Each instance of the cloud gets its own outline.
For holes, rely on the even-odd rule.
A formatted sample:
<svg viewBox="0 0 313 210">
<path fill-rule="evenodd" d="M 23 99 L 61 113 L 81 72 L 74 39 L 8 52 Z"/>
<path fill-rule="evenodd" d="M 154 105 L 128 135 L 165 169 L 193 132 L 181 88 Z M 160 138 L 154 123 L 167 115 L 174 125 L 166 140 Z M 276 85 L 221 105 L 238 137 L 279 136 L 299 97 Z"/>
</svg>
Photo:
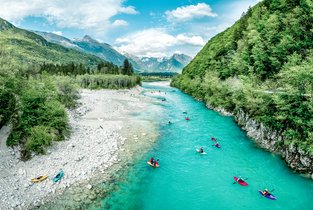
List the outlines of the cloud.
<svg viewBox="0 0 313 210">
<path fill-rule="evenodd" d="M 198 36 L 193 36 L 195 35 L 189 36 L 184 34 L 174 35 L 168 34 L 164 28 L 151 28 L 145 30 L 136 32 L 121 38 L 116 39 L 117 49 L 121 52 L 125 52 L 141 57 L 145 56 L 152 57 L 160 57 L 167 56 L 173 53 L 175 50 L 174 48 L 178 46 L 203 46 L 204 44 L 202 37 Z"/>
<path fill-rule="evenodd" d="M 129 14 L 135 14 L 139 13 L 131 6 L 124 7 L 123 4 L 125 0 L 73 0 L 69 2 L 68 1 L 52 0 L 46 1 L 48 0 L 0 0 L 0 17 L 16 23 L 22 20 L 26 17 L 31 16 L 43 17 L 54 23 L 59 27 L 64 28 L 72 28 L 87 29 L 104 30 L 111 27 L 110 18 L 120 13 Z"/>
<path fill-rule="evenodd" d="M 183 34 L 179 34 L 176 38 L 177 38 L 177 40 L 184 44 L 187 44 L 197 46 L 203 46 L 205 44 L 203 38 L 200 36 L 193 36 L 189 37 Z"/>
<path fill-rule="evenodd" d="M 57 35 L 62 36 L 63 35 L 62 31 L 53 31 L 51 32 Z"/>
<path fill-rule="evenodd" d="M 210 5 L 203 3 L 199 3 L 196 5 L 192 5 L 179 7 L 174 10 L 170 11 L 166 11 L 165 14 L 168 21 L 172 22 L 182 22 L 191 20 L 196 18 L 211 17 L 215 17 L 218 15 L 215 13 L 213 13 L 211 8 Z"/>
<path fill-rule="evenodd" d="M 127 22 L 124 20 L 115 20 L 112 24 L 112 26 L 117 26 L 115 27 L 124 26 L 128 26 L 128 22 Z"/>
<path fill-rule="evenodd" d="M 118 9 L 119 12 L 127 14 L 137 14 L 140 12 L 136 11 L 136 10 L 133 6 L 130 6 L 126 7 L 122 7 Z"/>
</svg>

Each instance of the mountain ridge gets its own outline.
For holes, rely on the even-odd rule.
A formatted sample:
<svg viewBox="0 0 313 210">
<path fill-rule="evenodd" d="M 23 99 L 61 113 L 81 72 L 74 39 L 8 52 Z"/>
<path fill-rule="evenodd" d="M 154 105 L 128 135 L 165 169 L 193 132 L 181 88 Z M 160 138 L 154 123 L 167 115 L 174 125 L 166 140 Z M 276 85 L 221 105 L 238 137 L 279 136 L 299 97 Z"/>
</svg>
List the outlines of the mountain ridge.
<svg viewBox="0 0 313 210">
<path fill-rule="evenodd" d="M 76 38 L 72 40 L 62 36 L 48 32 L 35 31 L 35 32 L 51 42 L 62 45 L 69 48 L 73 48 L 84 52 L 92 54 L 117 65 L 122 66 L 125 59 L 128 59 L 133 66 L 136 71 L 143 72 L 181 72 L 182 68 L 191 60 L 191 57 L 183 54 L 174 54 L 168 58 L 163 58 L 161 59 L 150 57 L 139 58 L 139 57 L 125 53 L 121 53 L 114 49 L 114 47 L 109 44 L 101 42 L 95 39 L 88 35 L 85 35 L 81 38 Z"/>
<path fill-rule="evenodd" d="M 26 64 L 55 63 L 69 63 L 73 62 L 85 64 L 89 66 L 93 66 L 99 63 L 103 61 L 95 56 L 91 55 L 72 49 L 67 48 L 60 45 L 55 44 L 48 41 L 41 36 L 33 32 L 16 27 L 12 24 L 4 19 L 0 18 L 0 42 L 1 46 L 2 60 L 10 60 L 12 65 L 13 63 L 20 64 Z"/>
</svg>

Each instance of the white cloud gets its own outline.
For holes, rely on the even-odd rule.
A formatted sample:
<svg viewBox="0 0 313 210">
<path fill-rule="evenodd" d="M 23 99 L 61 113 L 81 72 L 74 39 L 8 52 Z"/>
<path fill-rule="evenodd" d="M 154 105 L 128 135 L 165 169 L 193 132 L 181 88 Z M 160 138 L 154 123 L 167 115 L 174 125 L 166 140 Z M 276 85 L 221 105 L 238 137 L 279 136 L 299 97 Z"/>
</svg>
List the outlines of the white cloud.
<svg viewBox="0 0 313 210">
<path fill-rule="evenodd" d="M 174 48 L 178 46 L 203 46 L 204 44 L 202 37 L 198 36 L 188 36 L 184 34 L 180 34 L 175 36 L 168 34 L 164 28 L 152 28 L 136 32 L 131 34 L 127 36 L 116 39 L 117 49 L 122 52 L 126 52 L 140 57 L 146 56 L 153 57 L 161 57 L 171 55 L 175 50 Z"/>
<path fill-rule="evenodd" d="M 51 32 L 57 35 L 62 36 L 63 35 L 62 31 L 53 31 Z"/>
<path fill-rule="evenodd" d="M 189 37 L 183 34 L 179 34 L 176 38 L 177 38 L 177 40 L 185 44 L 187 44 L 197 46 L 203 46 L 205 44 L 203 38 L 200 36 L 193 36 Z"/>
<path fill-rule="evenodd" d="M 115 20 L 112 24 L 112 25 L 117 27 L 122 26 L 128 26 L 128 22 L 127 22 L 124 20 Z"/>
<path fill-rule="evenodd" d="M 122 7 L 118 9 L 119 12 L 127 14 L 137 14 L 140 12 L 136 11 L 136 10 L 133 6 L 130 6 L 126 7 Z"/>
<path fill-rule="evenodd" d="M 196 18 L 209 17 L 215 17 L 218 15 L 215 13 L 213 13 L 211 8 L 210 5 L 203 3 L 199 3 L 196 5 L 191 5 L 179 7 L 174 10 L 170 11 L 166 11 L 165 14 L 167 18 L 168 21 L 181 22 L 188 21 Z"/>
<path fill-rule="evenodd" d="M 87 29 L 104 30 L 110 27 L 110 18 L 120 13 L 131 14 L 136 14 L 138 13 L 133 6 L 124 7 L 123 4 L 125 0 L 74 0 L 70 1 L 50 0 L 0 0 L 0 17 L 16 23 L 28 16 L 35 16 L 47 18 L 51 22 L 62 28 L 71 28 Z"/>
</svg>

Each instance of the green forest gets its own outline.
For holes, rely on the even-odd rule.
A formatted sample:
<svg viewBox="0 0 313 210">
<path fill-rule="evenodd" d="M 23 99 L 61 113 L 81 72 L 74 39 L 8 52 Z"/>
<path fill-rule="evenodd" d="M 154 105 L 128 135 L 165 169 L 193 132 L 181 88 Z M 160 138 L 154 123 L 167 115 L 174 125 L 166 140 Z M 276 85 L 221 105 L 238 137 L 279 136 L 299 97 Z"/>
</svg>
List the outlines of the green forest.
<svg viewBox="0 0 313 210">
<path fill-rule="evenodd" d="M 211 106 L 223 108 L 235 114 L 241 109 L 252 118 L 272 129 L 277 131 L 284 137 L 282 142 L 277 143 L 277 148 L 292 144 L 313 155 L 313 101 L 312 97 L 313 85 L 313 2 L 309 0 L 264 0 L 248 10 L 234 25 L 211 39 L 189 65 L 185 67 L 181 75 L 174 78 L 171 85 L 176 87 Z"/>
<path fill-rule="evenodd" d="M 116 89 L 133 87 L 141 83 L 140 77 L 134 74 L 132 67 L 127 60 L 121 68 L 97 57 L 73 50 L 68 49 L 58 45 L 50 43 L 41 37 L 31 32 L 17 28 L 5 20 L 0 18 L 0 127 L 11 124 L 12 131 L 7 141 L 8 146 L 20 145 L 22 149 L 22 158 L 26 160 L 31 157 L 32 152 L 43 154 L 45 151 L 45 147 L 51 145 L 53 141 L 58 141 L 62 140 L 69 135 L 68 119 L 66 109 L 76 108 L 79 97 L 78 88 L 85 88 L 96 89 L 105 88 Z"/>
</svg>

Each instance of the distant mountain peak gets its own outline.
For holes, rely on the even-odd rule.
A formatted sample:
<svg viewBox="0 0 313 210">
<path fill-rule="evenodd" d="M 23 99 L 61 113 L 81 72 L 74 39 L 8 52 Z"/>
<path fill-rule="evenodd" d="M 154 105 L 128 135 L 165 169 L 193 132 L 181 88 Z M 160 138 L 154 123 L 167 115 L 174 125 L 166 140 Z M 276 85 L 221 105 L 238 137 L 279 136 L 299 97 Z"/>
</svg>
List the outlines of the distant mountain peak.
<svg viewBox="0 0 313 210">
<path fill-rule="evenodd" d="M 1 18 L 0 19 L 0 30 L 5 30 L 15 28 L 15 26 L 7 21 Z"/>
<path fill-rule="evenodd" d="M 89 35 L 85 35 L 82 39 L 81 41 L 89 42 L 94 43 L 100 43 L 98 41 L 94 39 L 90 36 Z"/>
</svg>

